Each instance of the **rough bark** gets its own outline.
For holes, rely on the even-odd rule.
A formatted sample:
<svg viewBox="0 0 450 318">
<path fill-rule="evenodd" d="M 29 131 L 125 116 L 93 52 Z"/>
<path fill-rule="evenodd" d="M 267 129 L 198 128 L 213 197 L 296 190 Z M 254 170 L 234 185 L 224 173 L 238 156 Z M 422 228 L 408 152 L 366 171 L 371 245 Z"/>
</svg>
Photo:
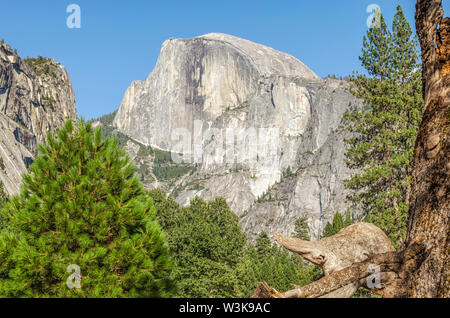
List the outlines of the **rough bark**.
<svg viewBox="0 0 450 318">
<path fill-rule="evenodd" d="M 270 287 L 265 283 L 260 283 L 252 297 L 257 298 L 312 298 L 323 297 L 356 282 L 364 283 L 371 279 L 372 272 L 368 268 L 374 264 L 378 264 L 380 271 L 380 278 L 381 284 L 371 289 L 373 291 L 385 297 L 407 297 L 407 291 L 403 282 L 410 280 L 412 275 L 428 255 L 429 250 L 424 242 L 414 242 L 404 250 L 397 252 L 395 251 L 374 255 L 362 262 L 355 263 L 341 270 L 325 276 L 317 281 L 305 286 L 296 288 L 287 292 L 281 293 Z"/>
<path fill-rule="evenodd" d="M 322 268 L 325 276 L 341 270 L 355 263 L 365 261 L 372 255 L 389 252 L 393 252 L 395 250 L 386 234 L 373 224 L 360 222 L 352 225 L 342 230 L 334 236 L 325 238 L 319 241 L 314 242 L 301 240 L 297 238 L 291 238 L 285 237 L 279 233 L 274 233 L 274 237 L 277 242 L 289 250 L 300 255 L 301 257 Z M 329 298 L 344 298 L 351 297 L 364 282 L 356 281 L 352 281 L 338 289 L 326 294 L 319 296 Z"/>
<path fill-rule="evenodd" d="M 345 228 L 335 235 L 331 237 L 327 237 L 315 242 L 306 241 L 296 238 L 288 238 L 279 233 L 274 233 L 274 237 L 277 242 L 292 252 L 297 253 L 305 259 L 313 263 L 322 267 L 325 276 L 345 268 L 357 262 L 364 261 L 371 255 L 394 251 L 395 250 L 390 241 L 383 231 L 374 225 L 369 223 L 359 222 Z"/>
<path fill-rule="evenodd" d="M 409 297 L 449 297 L 449 253 L 450 181 L 450 141 L 449 137 L 450 127 L 450 78 L 449 65 L 450 19 L 443 17 L 442 0 L 418 0 L 416 7 L 416 26 L 422 50 L 423 74 L 423 85 L 425 105 L 423 120 L 419 130 L 415 148 L 410 201 L 409 224 L 407 239 L 407 243 L 420 239 L 432 246 L 430 254 L 424 261 L 422 265 L 410 283 Z"/>
<path fill-rule="evenodd" d="M 407 239 L 404 250 L 390 252 L 374 255 L 363 261 L 359 260 L 344 268 L 330 273 L 312 284 L 281 293 L 262 283 L 258 287 L 253 297 L 321 297 L 329 295 L 350 284 L 361 283 L 369 277 L 368 268 L 371 264 L 377 264 L 380 268 L 382 284 L 374 291 L 386 297 L 450 297 L 449 249 L 450 177 L 450 139 L 449 135 L 450 129 L 450 54 L 449 50 L 450 34 L 450 19 L 443 17 L 442 0 L 418 0 L 416 6 L 416 27 L 422 50 L 423 74 L 423 90 L 425 105 L 424 117 L 419 130 L 415 148 L 410 197 L 410 206 Z M 295 252 L 314 260 L 313 253 L 303 253 L 305 244 L 288 239 L 284 239 L 277 234 L 275 236 L 282 245 Z M 348 252 L 340 252 L 338 257 L 349 258 Z M 339 234 L 330 238 L 330 242 L 339 240 Z M 333 263 L 345 264 L 344 259 Z M 347 250 L 354 247 L 342 246 Z M 325 261 L 318 264 L 325 265 Z"/>
</svg>

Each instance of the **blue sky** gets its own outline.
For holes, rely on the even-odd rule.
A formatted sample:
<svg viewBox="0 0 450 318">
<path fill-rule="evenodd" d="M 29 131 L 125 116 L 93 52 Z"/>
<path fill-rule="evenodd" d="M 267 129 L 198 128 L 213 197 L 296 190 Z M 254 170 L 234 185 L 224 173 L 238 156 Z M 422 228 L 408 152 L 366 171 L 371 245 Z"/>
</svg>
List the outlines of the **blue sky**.
<svg viewBox="0 0 450 318">
<path fill-rule="evenodd" d="M 365 11 L 368 5 L 377 3 L 390 26 L 397 3 L 402 6 L 410 23 L 414 23 L 414 0 L 297 0 L 293 1 L 273 0 L 186 0 L 146 1 L 130 0 L 126 1 L 86 0 L 53 0 L 27 1 L 15 0 L 2 3 L 0 7 L 0 37 L 17 50 L 22 57 L 40 55 L 53 58 L 65 66 L 71 78 L 75 93 L 78 114 L 88 119 L 111 112 L 118 108 L 126 89 L 134 79 L 144 80 L 154 67 L 163 41 L 169 38 L 188 38 L 212 32 L 227 33 L 254 41 L 293 55 L 302 61 L 321 77 L 331 74 L 346 75 L 361 69 L 358 59 L 361 50 L 362 38 L 367 29 L 366 21 L 370 14 Z M 69 29 L 66 25 L 66 7 L 73 2 L 81 7 L 81 29 Z M 448 14 L 450 8 L 449 0 L 444 0 L 444 8 Z"/>
</svg>

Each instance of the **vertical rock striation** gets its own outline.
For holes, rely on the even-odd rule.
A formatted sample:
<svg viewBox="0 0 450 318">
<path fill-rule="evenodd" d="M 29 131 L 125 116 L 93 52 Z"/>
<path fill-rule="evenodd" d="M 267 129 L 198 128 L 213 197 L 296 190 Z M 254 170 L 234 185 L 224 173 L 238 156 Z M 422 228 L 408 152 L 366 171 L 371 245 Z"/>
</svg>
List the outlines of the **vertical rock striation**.
<svg viewBox="0 0 450 318">
<path fill-rule="evenodd" d="M 40 57 L 36 59 L 32 58 L 22 59 L 6 44 L 2 42 L 0 46 L 0 156 L 3 162 L 3 168 L 0 172 L 0 179 L 3 183 L 8 194 L 15 194 L 19 189 L 22 175 L 31 163 L 37 151 L 37 144 L 44 142 L 48 132 L 55 133 L 67 118 L 77 119 L 73 89 L 68 75 L 64 67 L 52 60 Z"/>
<path fill-rule="evenodd" d="M 116 129 L 141 143 L 168 151 L 180 152 L 195 160 L 198 170 L 188 177 L 167 182 L 173 184 L 172 191 L 178 202 L 186 204 L 195 196 L 212 199 L 218 196 L 225 197 L 233 210 L 239 215 L 244 229 L 251 237 L 262 231 L 277 231 L 289 235 L 296 217 L 307 217 L 312 237 L 318 238 L 326 221 L 330 220 L 335 212 L 346 208 L 343 182 L 350 174 L 344 163 L 343 134 L 338 130 L 345 111 L 360 104 L 358 100 L 348 92 L 348 82 L 321 78 L 296 58 L 259 44 L 225 34 L 208 34 L 196 38 L 188 39 L 171 39 L 164 42 L 155 68 L 145 81 L 135 81 L 127 90 L 113 123 Z M 233 150 L 223 146 L 229 142 L 228 129 L 233 129 L 234 138 L 243 140 L 247 147 L 258 147 L 270 141 L 259 133 L 263 130 L 274 129 L 278 135 L 275 153 L 265 152 L 258 148 L 254 157 L 248 153 L 239 160 L 229 160 L 229 150 L 236 156 L 238 148 L 238 140 Z M 191 143 L 187 151 L 178 150 L 180 130 L 187 132 Z M 198 149 L 203 150 L 199 157 L 195 155 Z"/>
</svg>

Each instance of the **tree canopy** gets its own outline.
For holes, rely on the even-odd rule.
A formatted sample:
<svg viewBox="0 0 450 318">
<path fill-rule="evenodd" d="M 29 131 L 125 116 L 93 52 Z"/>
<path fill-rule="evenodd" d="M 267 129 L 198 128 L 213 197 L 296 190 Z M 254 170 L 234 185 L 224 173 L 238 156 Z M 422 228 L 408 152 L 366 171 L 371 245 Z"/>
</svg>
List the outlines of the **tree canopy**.
<svg viewBox="0 0 450 318">
<path fill-rule="evenodd" d="M 392 27 L 392 32 L 388 30 L 382 15 L 380 27 L 374 27 L 368 30 L 363 42 L 361 61 L 368 75 L 356 74 L 352 80 L 354 86 L 353 93 L 364 101 L 365 107 L 347 112 L 345 116 L 347 130 L 353 133 L 353 137 L 347 139 L 346 163 L 351 168 L 359 170 L 346 181 L 346 187 L 352 191 L 349 197 L 355 208 L 363 211 L 366 221 L 374 223 L 387 233 L 396 247 L 405 240 L 407 213 L 409 207 L 408 196 L 413 153 L 417 132 L 423 114 L 423 104 L 420 68 L 418 62 L 418 43 L 412 32 L 400 6 L 398 5 Z"/>
<path fill-rule="evenodd" d="M 0 233 L 0 295 L 8 297 L 161 297 L 170 295 L 173 285 L 169 277 L 172 265 L 166 240 L 160 226 L 156 220 L 154 206 L 137 177 L 133 176 L 134 168 L 124 150 L 118 147 L 115 139 L 102 139 L 101 129 L 93 130 L 92 126 L 82 121 L 76 126 L 69 120 L 54 138 L 50 133 L 46 144 L 39 147 L 39 153 L 30 169 L 30 173 L 23 176 L 23 183 L 20 194 L 11 198 L 0 213 L 6 221 L 6 226 Z M 75 278 L 80 283 L 77 287 L 67 283 Z"/>
</svg>

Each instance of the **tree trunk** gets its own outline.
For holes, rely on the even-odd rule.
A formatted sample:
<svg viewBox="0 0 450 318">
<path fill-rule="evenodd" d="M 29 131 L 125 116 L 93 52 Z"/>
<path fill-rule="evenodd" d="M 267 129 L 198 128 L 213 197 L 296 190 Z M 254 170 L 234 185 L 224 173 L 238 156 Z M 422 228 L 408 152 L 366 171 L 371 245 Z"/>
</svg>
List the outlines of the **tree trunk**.
<svg viewBox="0 0 450 318">
<path fill-rule="evenodd" d="M 415 148 L 410 200 L 410 205 L 407 240 L 406 244 L 419 239 L 424 241 L 431 246 L 430 254 L 424 261 L 410 283 L 409 297 L 449 297 L 449 257 L 450 177 L 450 141 L 449 137 L 450 127 L 450 66 L 450 35 L 450 18 L 443 19 L 442 0 L 418 0 L 416 7 L 416 26 L 422 49 L 423 73 L 423 88 L 425 104 L 424 116 L 419 130 Z"/>
<path fill-rule="evenodd" d="M 375 255 L 371 255 L 369 246 L 367 259 L 351 258 L 351 252 L 328 253 L 345 259 L 333 259 L 333 264 L 352 264 L 344 268 L 333 266 L 338 271 L 332 271 L 319 280 L 311 284 L 282 293 L 271 288 L 265 283 L 260 283 L 253 297 L 320 297 L 331 295 L 351 284 L 361 284 L 370 277 L 369 266 L 376 264 L 380 270 L 381 284 L 371 290 L 387 297 L 450 297 L 449 245 L 450 193 L 450 55 L 450 19 L 443 17 L 442 0 L 418 0 L 416 6 L 416 27 L 422 50 L 423 91 L 425 104 L 423 120 L 420 126 L 415 147 L 411 189 L 409 199 L 410 205 L 407 238 L 404 250 L 387 252 Z M 275 235 L 276 239 L 285 247 L 304 256 L 306 251 L 308 256 L 314 255 L 327 256 L 328 249 L 318 248 L 325 244 L 318 243 L 311 249 L 305 250 L 305 243 Z M 338 240 L 343 234 L 342 233 L 328 239 L 327 246 Z M 317 262 L 323 266 L 326 262 Z M 363 230 L 360 235 L 365 235 Z"/>
</svg>

